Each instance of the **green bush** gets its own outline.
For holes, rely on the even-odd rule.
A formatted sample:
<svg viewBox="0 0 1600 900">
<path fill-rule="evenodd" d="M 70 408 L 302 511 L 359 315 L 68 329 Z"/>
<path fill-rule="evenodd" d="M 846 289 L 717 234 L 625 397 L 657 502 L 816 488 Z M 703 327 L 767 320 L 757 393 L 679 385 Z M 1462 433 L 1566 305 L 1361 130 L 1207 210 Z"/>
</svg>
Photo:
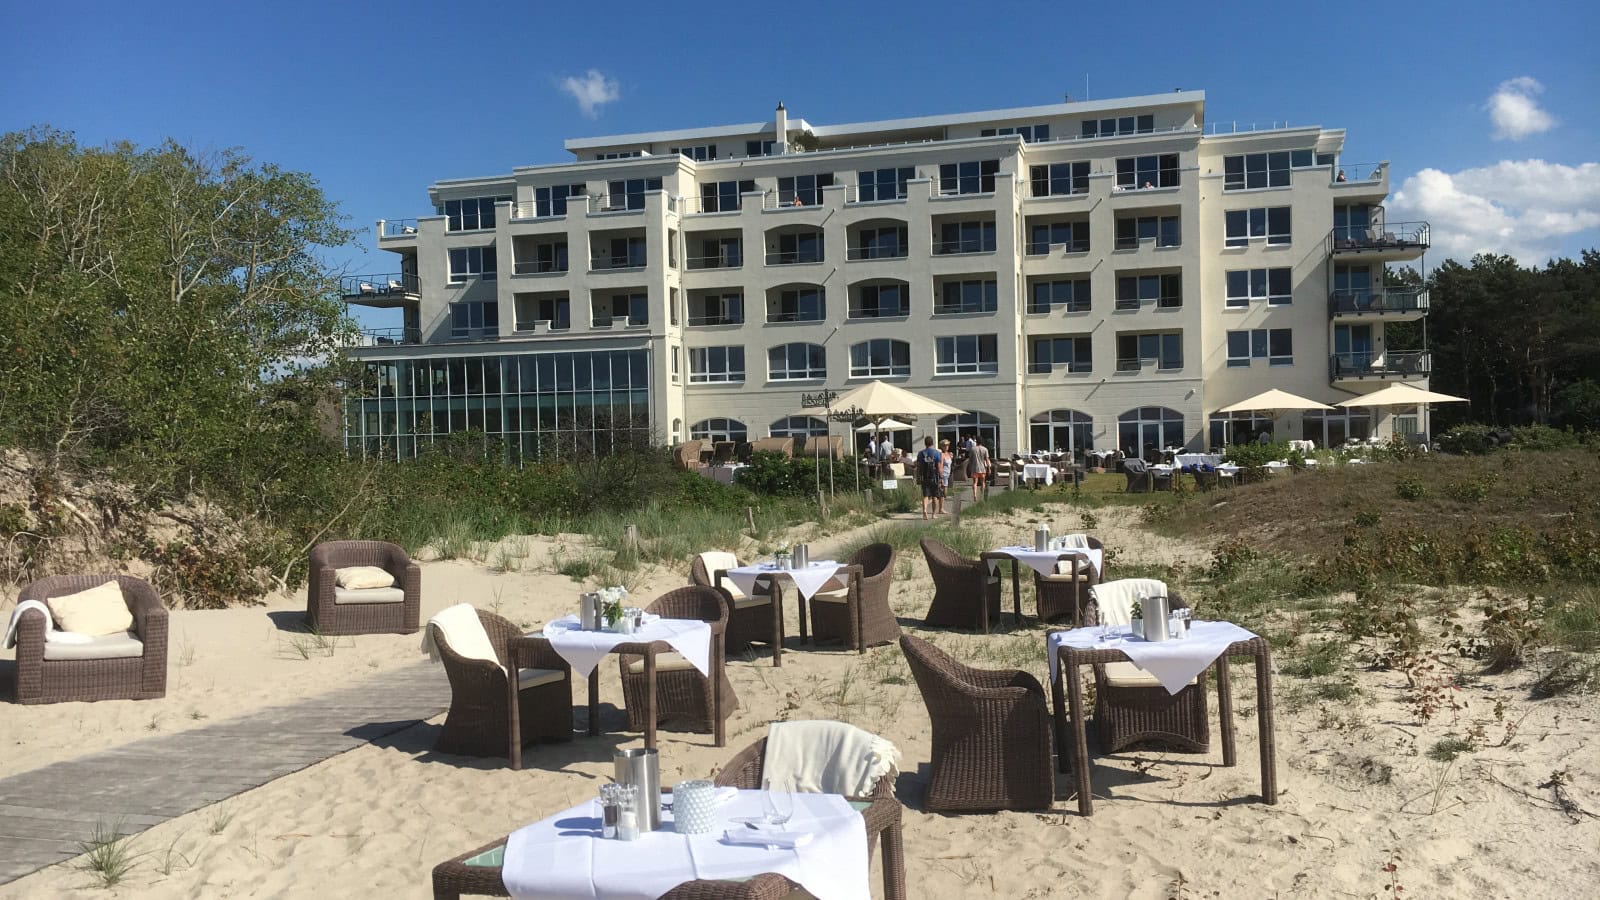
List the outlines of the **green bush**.
<svg viewBox="0 0 1600 900">
<path fill-rule="evenodd" d="M 1445 452 L 1466 455 L 1479 455 L 1487 453 L 1495 448 L 1494 434 L 1496 430 L 1489 426 L 1476 424 L 1468 424 L 1455 427 L 1439 436 L 1440 449 Z"/>
<path fill-rule="evenodd" d="M 814 494 L 816 490 L 815 462 L 811 460 L 795 459 L 776 452 L 758 452 L 753 454 L 747 467 L 739 471 L 737 484 L 759 495 L 796 497 Z"/>
<path fill-rule="evenodd" d="M 1426 487 L 1420 479 L 1408 476 L 1399 479 L 1396 484 L 1396 496 L 1400 499 L 1410 501 L 1417 501 L 1423 499 L 1426 495 Z"/>
<path fill-rule="evenodd" d="M 1563 430 L 1544 425 L 1531 425 L 1512 429 L 1512 446 L 1527 450 L 1544 451 L 1564 449 L 1577 446 L 1578 440 L 1576 434 L 1569 430 Z"/>
</svg>

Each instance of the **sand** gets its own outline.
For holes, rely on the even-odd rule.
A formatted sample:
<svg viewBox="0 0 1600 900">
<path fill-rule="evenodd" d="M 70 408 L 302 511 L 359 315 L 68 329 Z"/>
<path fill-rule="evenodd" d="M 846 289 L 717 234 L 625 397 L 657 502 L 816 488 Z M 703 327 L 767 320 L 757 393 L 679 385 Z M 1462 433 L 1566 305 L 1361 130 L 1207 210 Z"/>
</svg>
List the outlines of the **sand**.
<svg viewBox="0 0 1600 900">
<path fill-rule="evenodd" d="M 1406 897 L 1590 897 L 1600 866 L 1600 754 L 1591 740 L 1600 706 L 1590 697 L 1527 700 L 1531 670 L 1478 678 L 1455 695 L 1467 707 L 1421 724 L 1403 702 L 1404 678 L 1396 673 L 1356 673 L 1362 693 L 1355 702 L 1303 701 L 1304 682 L 1284 675 L 1277 683 L 1280 803 L 1259 803 L 1253 679 L 1241 668 L 1235 681 L 1240 765 L 1224 769 L 1217 738 L 1208 757 L 1144 749 L 1096 759 L 1094 817 L 1078 817 L 1068 778 L 1060 778 L 1052 811 L 944 816 L 920 811 L 931 737 L 928 717 L 897 646 L 858 655 L 833 646 L 805 647 L 792 638 L 783 669 L 771 668 L 768 654 L 730 661 L 729 672 L 743 705 L 729 722 L 727 748 L 717 749 L 708 735 L 662 730 L 663 781 L 709 774 L 775 719 L 836 718 L 882 733 L 901 747 L 910 897 L 1390 897 L 1390 862 Z M 639 734 L 619 732 L 526 750 L 521 773 L 497 761 L 431 755 L 436 719 L 149 830 L 132 840 L 139 861 L 124 884 L 98 894 L 133 897 L 428 897 L 432 865 L 593 795 L 616 747 L 641 746 Z M 329 650 L 292 633 L 305 601 L 298 595 L 273 597 L 264 608 L 173 612 L 169 696 L 159 701 L 0 707 L 0 776 L 282 702 L 420 659 L 417 636 L 381 635 L 339 639 Z M 469 560 L 428 562 L 423 565 L 424 616 L 458 601 L 491 607 L 529 629 L 569 611 L 580 585 L 548 570 L 552 549 L 579 539 L 524 538 L 522 571 L 499 571 Z M 911 629 L 980 667 L 1029 669 L 1045 679 L 1041 630 L 1029 624 L 988 636 Z M 1116 552 L 1115 565 L 1202 563 L 1208 548 L 1152 535 L 1138 527 L 1135 510 L 1098 509 L 1096 532 Z M 90 876 L 69 861 L 0 887 L 0 897 L 80 897 L 94 885 Z M 903 618 L 919 619 L 933 592 L 921 559 L 901 557 L 892 599 Z M 1446 766 L 1425 754 L 1441 736 L 1467 733 L 1478 722 L 1486 746 Z M 967 524 L 992 531 L 996 546 L 1025 539 L 1030 513 Z M 650 572 L 635 594 L 645 598 L 685 582 L 687 565 Z M 1561 812 L 1546 782 L 1558 771 L 1581 812 Z M 602 703 L 621 708 L 614 661 L 602 667 Z M 1078 527 L 1071 513 L 1056 516 L 1057 532 Z"/>
</svg>

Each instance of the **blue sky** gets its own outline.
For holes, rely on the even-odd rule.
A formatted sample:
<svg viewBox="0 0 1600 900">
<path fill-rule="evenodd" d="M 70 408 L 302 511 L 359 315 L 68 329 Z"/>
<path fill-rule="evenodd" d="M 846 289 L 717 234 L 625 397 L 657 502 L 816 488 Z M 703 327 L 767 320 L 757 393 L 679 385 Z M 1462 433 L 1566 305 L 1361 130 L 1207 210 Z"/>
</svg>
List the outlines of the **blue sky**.
<svg viewBox="0 0 1600 900">
<path fill-rule="evenodd" d="M 1600 30 L 1600 6 L 1573 3 L 1183 4 L 1100 5 L 1087 14 L 1061 3 L 788 4 L 375 3 L 165 4 L 148 12 L 131 3 L 0 2 L 0 131 L 46 123 L 75 132 L 81 142 L 178 140 L 199 148 L 242 147 L 261 160 L 312 173 L 362 233 L 358 246 L 332 254 L 352 271 L 386 271 L 393 259 L 370 249 L 372 220 L 428 214 L 426 186 L 435 179 L 505 173 L 515 165 L 567 160 L 560 141 L 567 137 L 762 120 L 780 98 L 794 114 L 817 124 L 1058 102 L 1064 93 L 1101 98 L 1190 89 L 1206 90 L 1208 121 L 1310 124 L 1347 128 L 1346 161 L 1392 160 L 1390 212 L 1433 221 L 1436 248 L 1428 263 L 1481 250 L 1514 253 L 1527 264 L 1600 245 L 1600 68 L 1592 39 Z M 592 70 L 608 88 L 590 118 L 561 84 Z"/>
</svg>

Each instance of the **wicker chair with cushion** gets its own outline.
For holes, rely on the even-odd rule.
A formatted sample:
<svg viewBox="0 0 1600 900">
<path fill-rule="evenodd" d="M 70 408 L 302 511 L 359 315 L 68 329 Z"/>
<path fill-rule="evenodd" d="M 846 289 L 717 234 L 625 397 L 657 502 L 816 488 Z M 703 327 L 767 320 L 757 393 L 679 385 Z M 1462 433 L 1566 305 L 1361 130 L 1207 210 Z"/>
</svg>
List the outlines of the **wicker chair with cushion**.
<svg viewBox="0 0 1600 900">
<path fill-rule="evenodd" d="M 720 747 L 724 722 L 738 707 L 738 699 L 724 671 L 724 655 L 721 648 L 727 621 L 727 608 L 722 594 L 717 590 L 702 586 L 688 586 L 669 591 L 651 603 L 647 610 L 664 618 L 699 619 L 710 623 L 713 631 L 711 662 L 713 676 L 720 679 L 721 709 L 713 711 L 716 693 L 712 681 L 676 652 L 661 652 L 656 655 L 656 709 L 649 711 L 644 657 L 632 654 L 618 654 L 625 705 L 631 730 L 641 731 L 653 713 L 657 724 L 668 719 L 681 718 L 693 721 L 699 729 L 715 734 Z"/>
<path fill-rule="evenodd" d="M 419 631 L 420 605 L 420 569 L 399 546 L 373 541 L 337 541 L 318 545 L 311 551 L 308 578 L 307 624 L 314 632 L 325 635 L 348 635 L 390 633 L 410 634 Z M 395 580 L 389 588 L 351 590 L 339 587 L 336 581 L 337 569 L 370 566 L 385 569 Z"/>
<path fill-rule="evenodd" d="M 16 629 L 16 701 L 25 704 L 122 699 L 155 699 L 165 696 L 167 674 L 168 614 L 154 588 L 141 579 L 126 575 L 62 575 L 43 578 L 23 588 L 17 603 L 33 600 L 44 602 L 116 581 L 134 622 L 128 631 L 95 636 L 91 643 L 65 643 L 47 640 L 46 615 L 31 607 L 20 614 Z"/>
<path fill-rule="evenodd" d="M 1033 675 L 1022 671 L 986 671 L 965 666 L 931 644 L 910 635 L 902 635 L 900 643 L 922 695 L 932 724 L 931 777 L 925 805 L 931 811 L 950 811 L 1048 808 L 1054 802 L 1054 769 L 1052 765 L 1050 713 L 1044 689 Z"/>
<path fill-rule="evenodd" d="M 437 752 L 469 756 L 507 756 L 513 770 L 520 769 L 522 746 L 533 741 L 571 741 L 573 730 L 571 666 L 541 637 L 525 637 L 513 623 L 486 610 L 474 611 L 499 662 L 462 655 L 450 646 L 443 631 L 430 623 L 432 638 L 451 684 L 452 698 L 448 714 L 434 748 Z"/>
<path fill-rule="evenodd" d="M 1152 489 L 1152 483 L 1151 474 L 1146 463 L 1141 459 L 1134 457 L 1129 457 L 1123 461 L 1123 471 L 1126 478 L 1125 493 L 1149 493 Z"/>
<path fill-rule="evenodd" d="M 1096 692 L 1094 718 L 1102 752 L 1112 753 L 1136 743 L 1152 741 L 1199 753 L 1208 752 L 1210 743 L 1205 671 L 1175 696 L 1171 694 L 1151 675 L 1128 661 L 1095 666 Z M 1090 601 L 1085 613 L 1085 624 L 1128 624 L 1131 617 L 1131 598 L 1137 590 L 1166 595 L 1172 608 L 1187 608 L 1187 604 L 1161 581 L 1152 579 L 1125 579 L 1102 583 L 1090 588 Z"/>
<path fill-rule="evenodd" d="M 843 574 L 844 586 L 831 587 L 837 580 L 812 596 L 810 603 L 813 636 L 819 640 L 836 638 L 863 654 L 868 646 L 893 642 L 899 638 L 901 629 L 889 602 L 896 553 L 888 543 L 873 543 L 862 548 L 850 556 Z"/>
<path fill-rule="evenodd" d="M 1083 624 L 1083 610 L 1087 600 L 1089 589 L 1098 579 L 1097 573 L 1085 557 L 1067 556 L 1057 562 L 1055 575 L 1043 575 L 1035 571 L 1034 576 L 1037 615 L 1041 621 L 1048 621 L 1059 616 L 1069 616 L 1075 628 Z"/>
<path fill-rule="evenodd" d="M 925 536 L 920 542 L 935 588 L 935 594 L 925 618 L 925 625 L 935 627 L 977 628 L 987 632 L 991 622 L 999 619 L 1001 596 L 1001 580 L 999 575 L 990 572 L 987 564 L 981 560 L 967 560 L 943 543 Z"/>
<path fill-rule="evenodd" d="M 673 449 L 673 458 L 677 467 L 685 471 L 697 471 L 704 467 L 701 458 L 703 441 L 696 439 L 683 442 Z"/>
<path fill-rule="evenodd" d="M 782 587 L 779 579 L 767 577 L 758 578 L 751 594 L 747 594 L 727 576 L 716 574 L 746 564 L 731 553 L 720 551 L 710 551 L 697 554 L 691 567 L 690 584 L 715 588 L 722 593 L 728 609 L 728 619 L 724 636 L 724 645 L 728 654 L 744 652 L 753 641 L 767 643 L 774 652 L 773 666 L 780 666 L 783 646 Z"/>
</svg>

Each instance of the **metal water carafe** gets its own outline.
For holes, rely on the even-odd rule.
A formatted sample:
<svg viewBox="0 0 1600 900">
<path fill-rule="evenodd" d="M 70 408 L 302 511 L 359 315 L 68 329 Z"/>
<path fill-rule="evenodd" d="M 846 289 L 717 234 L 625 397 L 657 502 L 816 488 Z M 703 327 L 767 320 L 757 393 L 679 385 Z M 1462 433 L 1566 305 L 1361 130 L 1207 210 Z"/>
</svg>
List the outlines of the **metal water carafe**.
<svg viewBox="0 0 1600 900">
<path fill-rule="evenodd" d="M 602 610 L 603 605 L 598 593 L 592 592 L 580 594 L 580 628 L 589 632 L 600 628 Z"/>
<path fill-rule="evenodd" d="M 809 549 L 808 544 L 802 543 L 797 543 L 792 550 L 792 567 L 796 569 L 803 569 L 809 566 Z"/>
<path fill-rule="evenodd" d="M 1166 641 L 1169 637 L 1169 598 L 1164 595 L 1146 597 L 1142 603 L 1143 635 L 1146 641 Z"/>
<path fill-rule="evenodd" d="M 1049 551 L 1051 536 L 1050 529 L 1048 523 L 1041 523 L 1036 526 L 1034 540 L 1034 550 L 1041 552 Z"/>
<path fill-rule="evenodd" d="M 637 786 L 639 792 L 637 809 L 638 828 L 641 833 L 656 830 L 660 824 L 661 810 L 658 750 L 652 748 L 636 748 L 614 751 L 614 780 L 620 784 Z"/>
</svg>

